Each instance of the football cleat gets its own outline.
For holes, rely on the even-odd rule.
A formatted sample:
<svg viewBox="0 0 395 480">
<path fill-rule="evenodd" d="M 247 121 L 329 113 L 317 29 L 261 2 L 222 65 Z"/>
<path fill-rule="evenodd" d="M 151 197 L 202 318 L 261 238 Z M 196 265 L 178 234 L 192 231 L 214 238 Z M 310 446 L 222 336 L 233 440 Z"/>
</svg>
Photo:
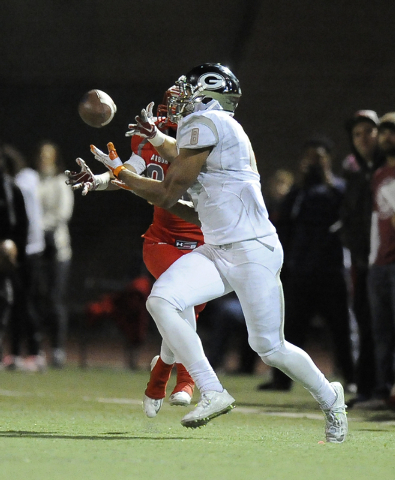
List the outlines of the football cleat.
<svg viewBox="0 0 395 480">
<path fill-rule="evenodd" d="M 163 403 L 163 399 L 152 399 L 144 395 L 143 404 L 143 409 L 147 417 L 152 418 L 156 416 L 160 409 Z"/>
<path fill-rule="evenodd" d="M 192 398 L 186 391 L 180 391 L 170 395 L 169 400 L 170 405 L 173 406 L 186 406 L 190 405 Z"/>
<path fill-rule="evenodd" d="M 185 415 L 181 421 L 181 423 L 184 427 L 191 428 L 197 428 L 206 425 L 211 420 L 223 414 L 227 413 L 234 408 L 235 399 L 225 390 L 222 391 L 224 392 L 210 391 L 203 392 L 200 399 L 194 410 Z"/>
<path fill-rule="evenodd" d="M 195 385 L 193 380 L 188 372 L 182 364 L 178 363 L 176 364 L 177 372 L 177 383 L 169 398 L 170 405 L 175 406 L 188 406 L 191 402 L 193 395 Z"/>
<path fill-rule="evenodd" d="M 344 397 L 344 391 L 342 385 L 338 382 L 332 382 L 331 384 L 337 396 L 336 400 L 330 409 L 323 410 L 326 421 L 325 433 L 327 442 L 334 443 L 343 443 L 348 433 L 348 425 L 346 407 Z"/>
<path fill-rule="evenodd" d="M 156 416 L 160 409 L 163 403 L 164 398 L 158 399 L 154 399 L 150 397 L 145 394 L 143 400 L 143 409 L 147 417 L 152 418 Z M 158 361 L 160 357 L 157 354 L 152 360 L 150 366 L 151 372 L 152 372 Z M 169 373 L 170 375 L 171 369 L 170 367 Z"/>
</svg>

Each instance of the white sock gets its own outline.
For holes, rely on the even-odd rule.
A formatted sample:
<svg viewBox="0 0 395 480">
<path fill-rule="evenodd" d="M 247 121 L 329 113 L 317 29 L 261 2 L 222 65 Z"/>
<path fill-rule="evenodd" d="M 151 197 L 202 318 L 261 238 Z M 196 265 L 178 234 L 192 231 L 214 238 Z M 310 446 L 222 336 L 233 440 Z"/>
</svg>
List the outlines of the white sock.
<svg viewBox="0 0 395 480">
<path fill-rule="evenodd" d="M 200 392 L 203 393 L 206 391 L 212 391 L 223 392 L 224 389 L 219 380 L 217 376 L 206 358 L 198 361 L 191 365 L 188 370 L 196 385 Z"/>
</svg>

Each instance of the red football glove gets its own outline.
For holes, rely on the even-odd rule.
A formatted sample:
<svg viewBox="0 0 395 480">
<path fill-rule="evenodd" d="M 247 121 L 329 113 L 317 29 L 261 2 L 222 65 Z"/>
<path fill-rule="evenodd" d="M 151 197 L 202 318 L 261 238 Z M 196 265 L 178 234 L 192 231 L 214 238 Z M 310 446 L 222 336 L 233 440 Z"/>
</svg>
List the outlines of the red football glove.
<svg viewBox="0 0 395 480">
<path fill-rule="evenodd" d="M 66 184 L 71 186 L 72 190 L 82 189 L 82 195 L 86 195 L 90 191 L 97 189 L 98 183 L 95 178 L 95 176 L 82 158 L 77 158 L 76 163 L 80 166 L 81 170 L 80 172 L 77 172 L 66 170 L 65 175 L 69 178 L 66 180 Z"/>
<path fill-rule="evenodd" d="M 137 123 L 128 125 L 129 131 L 124 136 L 129 136 L 138 135 L 144 138 L 152 139 L 157 134 L 157 128 L 153 120 L 153 110 L 154 102 L 151 102 L 146 108 L 141 110 L 140 116 L 136 116 L 135 119 Z"/>
</svg>

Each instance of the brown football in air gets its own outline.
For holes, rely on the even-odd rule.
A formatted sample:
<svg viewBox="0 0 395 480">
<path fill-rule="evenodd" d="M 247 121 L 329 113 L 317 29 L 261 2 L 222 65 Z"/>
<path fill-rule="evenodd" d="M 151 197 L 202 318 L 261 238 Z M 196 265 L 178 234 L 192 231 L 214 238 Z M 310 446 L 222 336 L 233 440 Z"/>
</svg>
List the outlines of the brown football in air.
<svg viewBox="0 0 395 480">
<path fill-rule="evenodd" d="M 82 120 L 88 125 L 95 128 L 100 128 L 111 122 L 117 110 L 117 108 L 111 97 L 106 93 L 97 89 L 93 89 L 84 94 L 78 106 L 78 112 Z"/>
</svg>

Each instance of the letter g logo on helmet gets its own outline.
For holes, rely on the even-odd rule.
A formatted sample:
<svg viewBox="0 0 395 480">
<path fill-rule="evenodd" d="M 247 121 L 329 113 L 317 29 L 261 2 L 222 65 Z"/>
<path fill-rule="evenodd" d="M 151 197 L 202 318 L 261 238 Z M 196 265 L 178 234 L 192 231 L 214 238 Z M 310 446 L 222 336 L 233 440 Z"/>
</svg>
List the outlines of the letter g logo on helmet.
<svg viewBox="0 0 395 480">
<path fill-rule="evenodd" d="M 225 86 L 226 83 L 224 77 L 217 73 L 216 73 L 210 72 L 212 73 L 207 73 L 200 76 L 197 82 L 204 86 L 205 89 L 210 90 L 215 90 Z"/>
</svg>

